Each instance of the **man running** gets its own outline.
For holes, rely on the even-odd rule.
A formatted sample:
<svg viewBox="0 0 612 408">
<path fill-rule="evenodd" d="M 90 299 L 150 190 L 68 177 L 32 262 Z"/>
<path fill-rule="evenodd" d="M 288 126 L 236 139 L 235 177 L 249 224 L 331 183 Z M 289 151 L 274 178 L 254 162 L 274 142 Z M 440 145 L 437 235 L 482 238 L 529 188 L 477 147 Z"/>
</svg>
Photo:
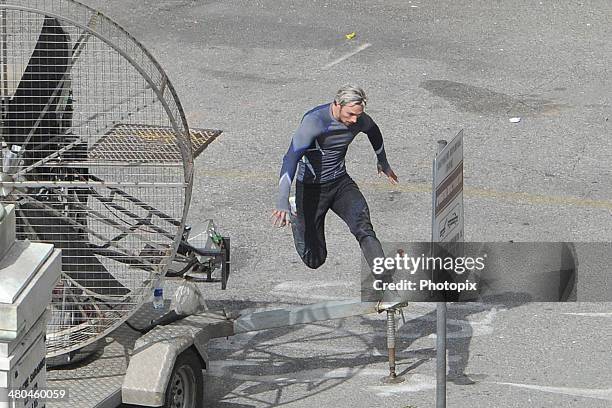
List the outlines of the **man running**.
<svg viewBox="0 0 612 408">
<path fill-rule="evenodd" d="M 367 99 L 363 89 L 349 84 L 339 89 L 333 102 L 318 106 L 306 113 L 293 136 L 288 150 L 284 157 L 280 173 L 279 190 L 276 207 L 272 214 L 273 226 L 282 227 L 291 223 L 296 250 L 305 264 L 314 270 L 326 261 L 327 253 L 324 230 L 325 217 L 329 208 L 338 215 L 347 225 L 359 243 L 363 254 L 371 269 L 374 258 L 385 255 L 371 223 L 367 202 L 356 184 L 346 172 L 345 157 L 349 145 L 360 131 L 366 133 L 377 157 L 378 174 L 384 173 L 392 184 L 397 184 L 399 180 L 387 161 L 381 132 L 376 123 L 364 111 Z M 298 170 L 295 201 L 296 208 L 292 209 L 289 202 L 289 196 L 296 169 Z"/>
</svg>

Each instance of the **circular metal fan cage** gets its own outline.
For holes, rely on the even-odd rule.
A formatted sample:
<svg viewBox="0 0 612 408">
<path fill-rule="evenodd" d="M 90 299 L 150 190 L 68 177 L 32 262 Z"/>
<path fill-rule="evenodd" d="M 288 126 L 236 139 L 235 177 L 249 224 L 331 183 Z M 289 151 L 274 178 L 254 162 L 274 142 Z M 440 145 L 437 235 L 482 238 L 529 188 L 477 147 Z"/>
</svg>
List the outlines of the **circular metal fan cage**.
<svg viewBox="0 0 612 408">
<path fill-rule="evenodd" d="M 0 202 L 16 205 L 18 239 L 52 243 L 62 251 L 62 278 L 52 292 L 51 315 L 47 329 L 47 357 L 55 357 L 93 344 L 117 327 L 150 298 L 155 279 L 166 272 L 175 255 L 183 232 L 192 187 L 193 155 L 189 131 L 179 100 L 165 73 L 143 46 L 109 18 L 90 8 L 72 0 L 0 0 L 0 61 L 2 167 L 0 173 Z"/>
</svg>

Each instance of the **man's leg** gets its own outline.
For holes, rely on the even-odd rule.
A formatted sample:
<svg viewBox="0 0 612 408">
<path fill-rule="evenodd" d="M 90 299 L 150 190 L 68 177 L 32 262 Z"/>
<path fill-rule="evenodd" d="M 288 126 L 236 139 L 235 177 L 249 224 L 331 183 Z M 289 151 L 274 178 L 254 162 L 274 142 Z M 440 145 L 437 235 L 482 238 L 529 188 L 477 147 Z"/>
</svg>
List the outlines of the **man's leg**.
<svg viewBox="0 0 612 408">
<path fill-rule="evenodd" d="M 368 264 L 372 268 L 374 258 L 385 256 L 382 246 L 377 238 L 370 220 L 370 215 L 368 206 L 365 198 L 354 181 L 347 174 L 336 188 L 335 195 L 331 208 L 348 226 L 351 232 L 355 237 L 359 243 L 363 254 Z"/>
<path fill-rule="evenodd" d="M 327 254 L 324 230 L 325 217 L 329 208 L 330 198 L 325 189 L 318 185 L 308 185 L 298 182 L 296 185 L 296 202 L 297 216 L 291 216 L 291 225 L 294 238 L 295 248 L 303 262 L 310 268 L 315 269 L 319 267 L 325 262 Z"/>
<path fill-rule="evenodd" d="M 334 200 L 331 208 L 339 217 L 343 219 L 359 243 L 364 257 L 369 266 L 371 272 L 373 269 L 374 259 L 385 256 L 381 243 L 377 238 L 370 220 L 370 215 L 368 206 L 365 198 L 354 181 L 347 174 L 339 184 L 335 190 Z M 397 303 L 403 300 L 401 294 L 394 290 L 385 290 L 381 300 L 387 302 L 393 302 Z M 393 274 L 396 269 L 388 269 L 381 274 L 374 277 L 385 283 L 393 282 Z"/>
</svg>

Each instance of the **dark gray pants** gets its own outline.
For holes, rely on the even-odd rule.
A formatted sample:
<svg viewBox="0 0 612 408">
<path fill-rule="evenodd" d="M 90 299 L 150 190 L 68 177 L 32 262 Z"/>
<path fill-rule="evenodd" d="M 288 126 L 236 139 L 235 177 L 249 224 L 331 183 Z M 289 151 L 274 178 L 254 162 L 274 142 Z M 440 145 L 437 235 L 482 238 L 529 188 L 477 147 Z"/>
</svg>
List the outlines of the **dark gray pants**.
<svg viewBox="0 0 612 408">
<path fill-rule="evenodd" d="M 337 179 L 327 183 L 319 184 L 306 184 L 296 181 L 296 201 L 297 217 L 292 217 L 292 228 L 296 250 L 305 264 L 310 268 L 315 269 L 321 266 L 325 262 L 327 255 L 324 227 L 326 214 L 330 209 L 340 217 L 347 225 L 359 243 L 363 254 L 371 269 L 374 258 L 384 256 L 383 249 L 373 229 L 370 219 L 369 209 L 366 200 L 356 184 L 347 174 Z"/>
</svg>

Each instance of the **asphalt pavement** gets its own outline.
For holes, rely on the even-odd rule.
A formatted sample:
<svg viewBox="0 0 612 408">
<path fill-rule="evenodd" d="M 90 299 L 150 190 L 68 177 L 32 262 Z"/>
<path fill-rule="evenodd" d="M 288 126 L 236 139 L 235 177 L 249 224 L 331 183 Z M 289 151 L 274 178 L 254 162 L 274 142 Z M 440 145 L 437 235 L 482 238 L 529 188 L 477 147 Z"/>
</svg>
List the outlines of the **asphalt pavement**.
<svg viewBox="0 0 612 408">
<path fill-rule="evenodd" d="M 395 187 L 376 175 L 375 156 L 365 136 L 356 139 L 349 150 L 346 166 L 367 198 L 378 238 L 388 242 L 428 240 L 431 233 L 431 163 L 438 139 L 449 139 L 464 129 L 465 240 L 612 242 L 612 92 L 612 4 L 608 1 L 409 1 L 405 0 L 335 1 L 83 0 L 118 22 L 147 47 L 167 72 L 192 127 L 224 129 L 223 135 L 198 158 L 189 217 L 192 223 L 211 217 L 233 242 L 233 272 L 226 292 L 216 285 L 202 286 L 210 305 L 240 308 L 314 302 L 359 296 L 359 246 L 340 219 L 330 213 L 325 224 L 329 256 L 324 266 L 314 271 L 304 266 L 295 252 L 289 229 L 274 229 L 270 223 L 281 160 L 302 114 L 313 106 L 330 101 L 339 86 L 350 81 L 365 88 L 369 98 L 367 111 L 381 127 L 389 160 L 401 182 Z M 212 362 L 206 374 L 206 406 L 224 408 L 263 407 L 433 407 L 435 391 L 435 304 L 414 304 L 407 308 L 398 332 L 398 371 L 406 381 L 386 386 L 385 319 L 375 315 L 214 340 L 209 349 Z M 467 375 L 475 384 L 459 380 L 448 384 L 448 407 L 612 407 L 612 304 L 586 303 L 454 304 L 449 306 L 449 371 Z"/>
</svg>

